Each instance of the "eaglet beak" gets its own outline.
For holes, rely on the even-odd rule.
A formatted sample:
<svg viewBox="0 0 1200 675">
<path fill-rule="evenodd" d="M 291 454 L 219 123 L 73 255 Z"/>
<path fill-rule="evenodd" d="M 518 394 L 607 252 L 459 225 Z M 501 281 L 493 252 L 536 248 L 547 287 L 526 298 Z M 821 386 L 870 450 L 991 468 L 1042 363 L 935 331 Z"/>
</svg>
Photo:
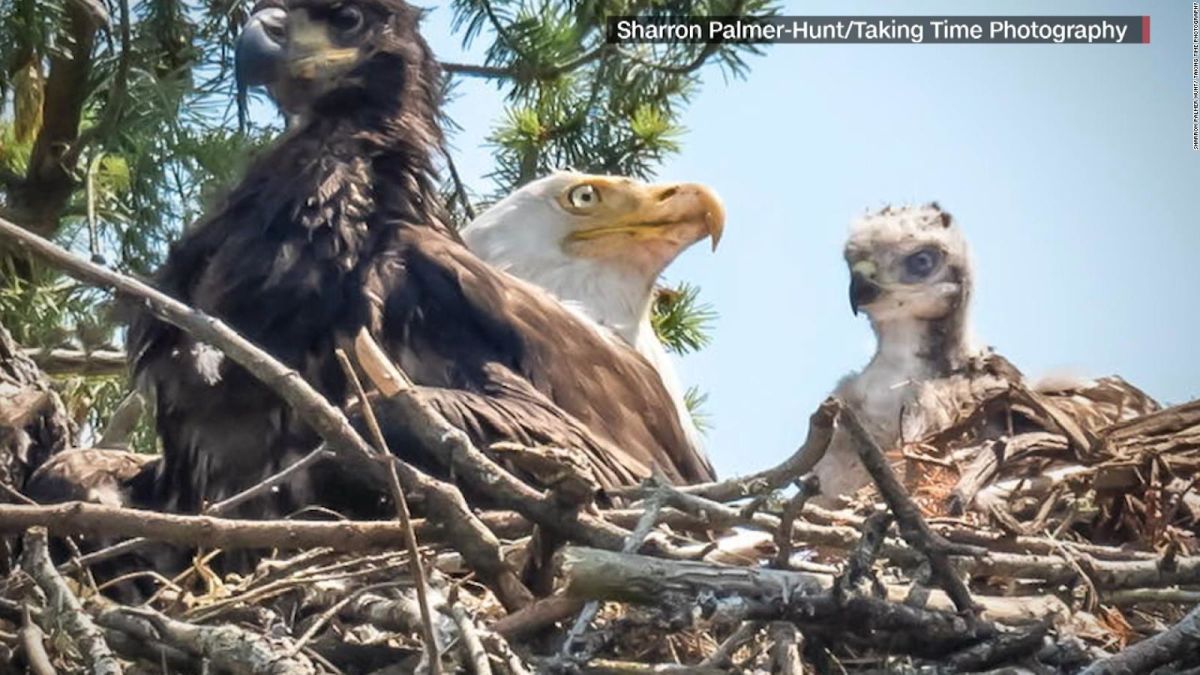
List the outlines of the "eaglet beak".
<svg viewBox="0 0 1200 675">
<path fill-rule="evenodd" d="M 285 29 L 287 15 L 284 9 L 277 7 L 270 7 L 261 10 L 252 15 L 243 27 L 235 42 L 235 78 L 239 91 L 244 91 L 250 87 L 274 84 L 277 79 L 284 56 L 286 36 Z"/>
<path fill-rule="evenodd" d="M 719 198 L 708 186 L 692 183 L 659 185 L 621 185 L 619 189 L 630 190 L 634 205 L 625 214 L 617 214 L 602 225 L 576 231 L 569 237 L 576 241 L 586 241 L 613 234 L 627 234 L 638 240 L 671 239 L 685 226 L 699 226 L 699 237 L 685 242 L 689 244 L 705 237 L 710 238 L 715 252 L 723 233 L 725 222 L 725 210 Z"/>
<path fill-rule="evenodd" d="M 853 313 L 857 316 L 861 308 L 875 301 L 881 293 L 881 288 L 875 280 L 877 270 L 875 264 L 869 261 L 860 261 L 851 267 L 851 281 L 849 289 L 849 297 Z"/>
<path fill-rule="evenodd" d="M 301 10 L 292 12 L 288 16 L 287 71 L 293 78 L 310 81 L 331 79 L 347 71 L 358 60 L 358 49 L 353 47 L 336 47 L 330 40 L 324 24 L 312 21 L 307 11 Z"/>
</svg>

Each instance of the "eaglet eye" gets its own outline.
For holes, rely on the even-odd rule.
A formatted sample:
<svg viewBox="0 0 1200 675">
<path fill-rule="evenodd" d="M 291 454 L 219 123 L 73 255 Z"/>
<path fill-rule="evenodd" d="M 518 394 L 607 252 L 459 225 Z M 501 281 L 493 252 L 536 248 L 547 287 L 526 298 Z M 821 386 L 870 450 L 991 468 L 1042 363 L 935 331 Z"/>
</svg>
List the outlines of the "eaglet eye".
<svg viewBox="0 0 1200 675">
<path fill-rule="evenodd" d="M 362 27 L 364 19 L 361 10 L 357 7 L 353 5 L 343 5 L 333 10 L 329 18 L 330 25 L 338 32 L 342 34 L 351 34 L 356 32 Z"/>
<path fill-rule="evenodd" d="M 568 200 L 571 206 L 577 209 L 590 209 L 600 202 L 600 196 L 597 190 L 591 184 L 583 184 L 572 189 L 568 194 Z"/>
<path fill-rule="evenodd" d="M 942 254 L 939 250 L 931 248 L 927 248 L 918 251 L 906 257 L 904 261 L 905 276 L 911 279 L 922 279 L 930 275 L 936 268 L 941 261 Z"/>
</svg>

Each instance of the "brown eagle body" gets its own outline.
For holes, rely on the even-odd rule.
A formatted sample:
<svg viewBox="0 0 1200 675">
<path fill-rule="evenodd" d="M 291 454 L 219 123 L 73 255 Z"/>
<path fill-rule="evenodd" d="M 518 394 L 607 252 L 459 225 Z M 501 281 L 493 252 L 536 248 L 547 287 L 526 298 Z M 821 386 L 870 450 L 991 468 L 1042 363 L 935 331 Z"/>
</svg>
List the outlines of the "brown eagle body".
<svg viewBox="0 0 1200 675">
<path fill-rule="evenodd" d="M 288 5 L 288 75 L 276 90 L 302 121 L 254 164 L 220 207 L 196 225 L 174 246 L 156 281 L 165 291 L 225 321 L 295 369 L 335 404 L 346 403 L 346 386 L 333 352 L 365 326 L 443 412 L 483 447 L 496 440 L 560 444 L 585 450 L 604 485 L 626 484 L 647 476 L 654 465 L 678 483 L 712 479 L 706 464 L 689 447 L 669 397 L 652 367 L 632 350 L 602 338 L 544 292 L 489 267 L 469 252 L 443 221 L 430 153 L 441 138 L 436 122 L 437 66 L 417 30 L 418 12 L 397 0 L 340 3 L 301 0 Z M 131 352 L 140 382 L 154 391 L 165 457 L 158 482 L 166 507 L 189 512 L 254 484 L 314 447 L 316 436 L 282 401 L 242 369 L 173 327 L 142 315 L 130 329 Z M 269 511 L 289 510 L 323 494 L 320 475 L 280 493 Z"/>
</svg>

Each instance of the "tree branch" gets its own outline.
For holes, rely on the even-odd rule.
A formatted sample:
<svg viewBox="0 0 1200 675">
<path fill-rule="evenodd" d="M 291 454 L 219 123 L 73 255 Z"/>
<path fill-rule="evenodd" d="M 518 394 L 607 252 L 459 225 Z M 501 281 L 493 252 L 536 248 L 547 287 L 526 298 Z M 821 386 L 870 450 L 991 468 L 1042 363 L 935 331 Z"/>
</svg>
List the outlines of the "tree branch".
<svg viewBox="0 0 1200 675">
<path fill-rule="evenodd" d="M 74 641 L 93 675 L 119 675 L 123 672 L 119 663 L 104 639 L 103 634 L 84 610 L 79 600 L 71 591 L 50 560 L 46 529 L 33 528 L 24 537 L 25 547 L 22 557 L 22 567 L 37 583 L 47 597 L 47 611 L 53 614 L 58 625 L 62 626 Z"/>
<path fill-rule="evenodd" d="M 1177 624 L 1166 631 L 1142 641 L 1107 659 L 1094 664 L 1084 671 L 1083 675 L 1122 675 L 1128 673 L 1148 673 L 1158 667 L 1187 656 L 1194 656 L 1200 649 L 1200 606 L 1197 606 Z"/>
<path fill-rule="evenodd" d="M 852 409 L 844 406 L 839 417 L 854 439 L 860 460 L 879 488 L 881 494 L 899 523 L 901 534 L 908 543 L 925 555 L 936 578 L 960 611 L 974 614 L 976 608 L 966 585 L 952 565 L 949 557 L 951 553 L 981 556 L 987 551 L 974 547 L 952 544 L 930 529 L 917 506 L 906 492 L 889 465 L 883 451 L 871 435 L 865 430 Z"/>
<path fill-rule="evenodd" d="M 450 62 L 441 62 L 441 66 L 443 71 L 449 74 L 490 79 L 505 79 L 510 78 L 514 75 L 509 69 L 491 66 Z"/>
</svg>

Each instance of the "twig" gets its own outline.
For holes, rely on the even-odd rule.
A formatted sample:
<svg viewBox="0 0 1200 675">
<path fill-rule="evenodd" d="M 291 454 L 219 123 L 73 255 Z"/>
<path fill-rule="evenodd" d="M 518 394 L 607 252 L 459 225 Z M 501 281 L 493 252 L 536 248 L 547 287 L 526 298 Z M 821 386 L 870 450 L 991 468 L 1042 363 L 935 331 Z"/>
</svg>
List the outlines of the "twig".
<svg viewBox="0 0 1200 675">
<path fill-rule="evenodd" d="M 1124 675 L 1128 673 L 1148 673 L 1158 667 L 1185 656 L 1194 655 L 1200 648 L 1200 606 L 1197 606 L 1178 623 L 1166 631 L 1142 641 L 1109 658 L 1094 664 L 1084 671 L 1082 675 Z"/>
<path fill-rule="evenodd" d="M 391 461 L 392 453 L 388 446 L 360 380 L 344 351 L 340 348 L 335 351 L 338 360 L 348 380 L 353 386 L 365 419 L 378 449 L 385 456 L 392 495 L 400 525 L 404 532 L 404 541 L 410 557 L 410 571 L 413 576 L 425 635 L 425 648 L 428 655 L 430 674 L 437 675 L 441 673 L 440 651 L 433 625 L 432 613 L 429 604 L 427 579 L 420 555 L 419 547 L 412 525 L 407 499 L 399 479 L 395 461 Z"/>
<path fill-rule="evenodd" d="M 1164 588 L 1137 588 L 1131 589 L 1109 591 L 1101 593 L 1101 602 L 1106 605 L 1125 606 L 1143 604 L 1167 603 L 1171 604 L 1200 605 L 1200 590 L 1194 589 Z"/>
<path fill-rule="evenodd" d="M 346 607 L 364 594 L 384 589 L 408 585 L 403 582 L 392 581 L 363 586 L 355 589 L 321 613 L 295 641 L 288 651 L 290 657 L 299 654 L 320 630 Z M 431 664 L 431 672 L 440 672 L 440 663 L 435 665 Z M 432 655 L 438 654 L 436 650 L 427 650 Z"/>
<path fill-rule="evenodd" d="M 45 649 L 43 632 L 38 625 L 31 620 L 29 609 L 27 605 L 23 609 L 22 624 L 17 634 L 20 646 L 24 654 L 31 675 L 56 675 L 56 672 Z"/>
<path fill-rule="evenodd" d="M 212 517 L 169 514 L 80 502 L 70 502 L 47 506 L 0 504 L 0 532 L 20 532 L 31 527 L 45 527 L 57 535 L 137 536 L 178 545 L 231 549 L 277 548 L 290 549 L 325 547 L 343 551 L 359 551 L 403 545 L 403 535 L 391 521 L 274 521 L 236 520 Z"/>
<path fill-rule="evenodd" d="M 128 364 L 124 351 L 108 350 L 89 351 L 68 349 L 44 349 L 32 348 L 23 350 L 45 373 L 52 375 L 74 374 L 85 375 L 120 375 L 127 372 Z"/>
<path fill-rule="evenodd" d="M 286 481 L 293 475 L 320 461 L 335 456 L 325 444 L 321 444 L 303 457 L 274 474 L 232 496 L 208 506 L 202 511 L 206 515 L 219 515 L 230 512 L 236 507 L 250 500 L 267 492 Z"/>
<path fill-rule="evenodd" d="M 832 397 L 824 401 L 810 417 L 808 433 L 805 441 L 794 454 L 778 466 L 746 476 L 712 483 L 680 487 L 681 492 L 719 502 L 724 502 L 765 493 L 778 489 L 811 470 L 824 455 L 832 437 L 835 422 L 841 403 Z M 634 496 L 647 492 L 644 487 L 609 489 L 610 493 L 626 496 Z"/>
<path fill-rule="evenodd" d="M 838 579 L 837 586 L 841 591 L 845 592 L 857 587 L 863 578 L 870 578 L 879 591 L 879 583 L 872 572 L 872 568 L 892 522 L 893 518 L 890 512 L 881 510 L 871 515 L 863 524 L 861 541 L 854 549 L 848 559 L 845 571 Z"/>
<path fill-rule="evenodd" d="M 444 72 L 455 75 L 460 75 L 492 79 L 505 79 L 513 76 L 511 70 L 504 68 L 474 64 L 469 64 L 449 62 L 441 62 L 441 66 Z"/>
<path fill-rule="evenodd" d="M 580 612 L 586 603 L 580 599 L 556 595 L 541 599 L 521 610 L 505 616 L 492 625 L 492 630 L 506 639 L 515 640 L 526 637 L 561 621 L 565 621 Z"/>
<path fill-rule="evenodd" d="M 661 510 L 665 502 L 666 492 L 661 490 L 646 501 L 644 512 L 622 547 L 622 553 L 632 553 L 639 549 L 646 537 L 657 522 Z M 582 640 L 592 622 L 598 613 L 601 606 L 599 601 L 593 600 L 586 604 L 565 638 L 561 648 L 560 656 L 568 661 L 574 658 L 573 654 L 576 644 Z M 584 661 L 588 659 L 585 655 Z"/>
<path fill-rule="evenodd" d="M 819 482 L 815 474 L 807 474 L 797 482 L 797 492 L 789 501 L 784 510 L 780 520 L 780 525 L 775 535 L 777 550 L 774 566 L 783 569 L 789 569 L 793 548 L 792 532 L 795 521 L 806 503 L 811 497 L 819 492 Z"/>
<path fill-rule="evenodd" d="M 762 622 L 754 621 L 745 621 L 738 625 L 737 629 L 731 634 L 707 657 L 699 665 L 700 667 L 727 668 L 732 664 L 732 657 L 737 650 L 757 636 L 762 627 Z"/>
<path fill-rule="evenodd" d="M 569 546 L 562 551 L 562 572 L 570 595 L 597 600 L 610 600 L 661 606 L 665 608 L 691 607 L 712 621 L 785 620 L 819 631 L 843 634 L 859 634 L 868 639 L 878 641 L 877 631 L 886 631 L 908 636 L 912 651 L 927 653 L 961 648 L 996 634 L 997 628 L 989 622 L 976 619 L 973 623 L 954 613 L 910 607 L 879 598 L 861 597 L 840 598 L 832 589 L 832 580 L 827 575 L 669 560 Z"/>
<path fill-rule="evenodd" d="M 983 549 L 952 544 L 930 529 L 919 510 L 897 478 L 888 463 L 883 451 L 875 440 L 863 427 L 853 410 L 844 406 L 840 413 L 840 419 L 856 441 L 856 446 L 860 460 L 879 488 L 881 494 L 898 521 L 901 534 L 908 543 L 926 556 L 935 577 L 960 611 L 974 615 L 976 608 L 969 591 L 950 561 L 950 554 L 981 555 L 985 553 Z"/>
<path fill-rule="evenodd" d="M 445 158 L 448 171 L 455 188 L 455 194 L 463 209 L 464 214 L 469 221 L 476 219 L 476 213 L 467 194 L 465 186 L 458 171 L 449 148 L 443 143 L 441 150 Z"/>
<path fill-rule="evenodd" d="M 25 535 L 24 542 L 25 549 L 22 555 L 22 567 L 37 583 L 47 597 L 47 611 L 55 614 L 56 618 L 75 642 L 93 675 L 120 675 L 122 670 L 117 659 L 105 641 L 103 634 L 84 610 L 80 602 L 71 591 L 52 563 L 48 552 L 48 536 L 45 528 L 33 528 Z"/>
<path fill-rule="evenodd" d="M 939 660 L 937 665 L 953 672 L 976 672 L 1000 665 L 1011 659 L 1019 658 L 1035 652 L 1043 643 L 1049 628 L 1048 623 L 1039 623 L 1011 633 L 1001 633 L 979 644 L 967 648 Z"/>
<path fill-rule="evenodd" d="M 307 656 L 287 654 L 291 641 L 256 634 L 231 624 L 215 626 L 202 626 L 172 619 L 155 611 L 142 608 L 116 607 L 102 611 L 98 618 L 100 624 L 129 631 L 136 630 L 146 637 L 160 641 L 206 659 L 213 669 L 256 675 L 316 675 L 317 669 Z"/>
<path fill-rule="evenodd" d="M 460 605 L 454 604 L 443 608 L 443 611 L 449 612 L 458 629 L 461 643 L 470 671 L 476 675 L 491 675 L 492 671 L 487 653 L 472 620 Z"/>
<path fill-rule="evenodd" d="M 796 628 L 793 624 L 785 622 L 773 622 L 770 627 L 769 632 L 773 643 L 771 649 L 772 672 L 781 675 L 804 675 L 804 667 L 800 656 L 802 649 L 803 640 Z"/>
</svg>

